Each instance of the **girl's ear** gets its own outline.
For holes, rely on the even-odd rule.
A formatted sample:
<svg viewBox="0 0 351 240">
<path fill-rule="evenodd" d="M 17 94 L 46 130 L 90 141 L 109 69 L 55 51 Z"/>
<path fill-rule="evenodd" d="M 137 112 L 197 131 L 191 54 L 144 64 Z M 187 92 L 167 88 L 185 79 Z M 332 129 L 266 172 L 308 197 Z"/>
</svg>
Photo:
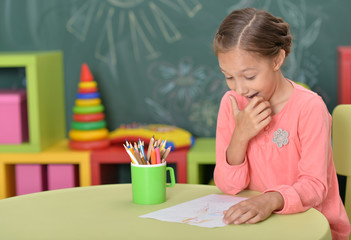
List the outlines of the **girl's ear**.
<svg viewBox="0 0 351 240">
<path fill-rule="evenodd" d="M 285 59 L 285 50 L 281 49 L 278 54 L 274 59 L 273 63 L 274 65 L 273 64 L 273 69 L 274 71 L 278 71 L 282 65 Z"/>
</svg>

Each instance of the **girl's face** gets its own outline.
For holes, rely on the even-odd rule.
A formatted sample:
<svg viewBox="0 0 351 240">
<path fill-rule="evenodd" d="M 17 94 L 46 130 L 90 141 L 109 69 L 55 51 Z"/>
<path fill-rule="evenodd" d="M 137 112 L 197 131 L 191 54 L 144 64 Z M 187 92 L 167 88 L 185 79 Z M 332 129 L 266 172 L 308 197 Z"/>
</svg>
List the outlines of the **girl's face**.
<svg viewBox="0 0 351 240">
<path fill-rule="evenodd" d="M 234 48 L 233 50 L 223 53 L 218 53 L 218 59 L 221 70 L 225 76 L 228 87 L 233 90 L 238 94 L 244 96 L 249 101 L 256 96 L 260 96 L 269 101 L 273 95 L 277 87 L 278 80 L 280 79 L 280 75 L 276 73 L 280 68 L 280 64 L 277 69 L 274 58 L 265 58 L 248 51 L 242 50 L 239 48 Z"/>
</svg>

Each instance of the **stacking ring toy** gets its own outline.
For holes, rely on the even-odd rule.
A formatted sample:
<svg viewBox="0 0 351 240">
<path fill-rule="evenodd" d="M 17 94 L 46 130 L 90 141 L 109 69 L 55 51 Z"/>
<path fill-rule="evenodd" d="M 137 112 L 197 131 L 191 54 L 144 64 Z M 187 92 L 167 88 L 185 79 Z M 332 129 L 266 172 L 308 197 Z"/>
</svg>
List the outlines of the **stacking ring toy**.
<svg viewBox="0 0 351 240">
<path fill-rule="evenodd" d="M 108 137 L 108 130 L 105 128 L 101 129 L 93 130 L 86 131 L 78 130 L 71 130 L 69 133 L 70 139 L 77 141 L 91 141 L 100 140 Z"/>
<path fill-rule="evenodd" d="M 102 121 L 88 122 L 78 122 L 74 121 L 71 123 L 71 127 L 72 129 L 81 130 L 92 130 L 104 128 L 106 127 L 106 123 L 103 119 Z"/>
<path fill-rule="evenodd" d="M 96 81 L 90 81 L 88 82 L 79 82 L 78 86 L 80 87 L 78 88 L 88 88 L 97 87 L 97 85 Z"/>
<path fill-rule="evenodd" d="M 92 87 L 94 88 L 79 88 L 78 91 L 80 93 L 94 93 L 98 91 L 97 87 Z"/>
<path fill-rule="evenodd" d="M 99 92 L 95 92 L 93 93 L 78 93 L 76 96 L 76 98 L 81 99 L 88 99 L 99 98 L 100 96 Z"/>
<path fill-rule="evenodd" d="M 83 114 L 88 114 L 92 113 L 103 112 L 104 110 L 104 106 L 100 104 L 101 105 L 91 106 L 75 106 L 73 107 L 73 111 L 74 113 Z"/>
<path fill-rule="evenodd" d="M 101 103 L 101 99 L 99 98 L 95 98 L 93 99 L 77 99 L 75 102 L 76 106 L 93 106 L 100 105 Z"/>
<path fill-rule="evenodd" d="M 100 149 L 107 148 L 110 144 L 110 140 L 108 139 L 101 139 L 103 140 L 87 141 L 71 141 L 69 142 L 69 146 L 71 149 L 80 150 L 87 150 Z"/>
<path fill-rule="evenodd" d="M 87 114 L 73 114 L 73 119 L 74 121 L 83 122 L 88 122 L 104 120 L 105 118 L 105 114 L 101 112 L 97 113 Z"/>
</svg>

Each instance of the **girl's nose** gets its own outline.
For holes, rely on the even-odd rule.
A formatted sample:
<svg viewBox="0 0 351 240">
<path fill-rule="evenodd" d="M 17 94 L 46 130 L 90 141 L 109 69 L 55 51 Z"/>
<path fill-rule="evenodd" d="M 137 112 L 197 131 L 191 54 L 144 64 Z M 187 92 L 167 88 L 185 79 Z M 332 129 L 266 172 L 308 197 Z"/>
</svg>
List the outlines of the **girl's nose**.
<svg viewBox="0 0 351 240">
<path fill-rule="evenodd" d="M 236 93 L 243 96 L 244 94 L 245 96 L 248 92 L 247 88 L 241 84 L 236 84 L 235 89 Z"/>
</svg>

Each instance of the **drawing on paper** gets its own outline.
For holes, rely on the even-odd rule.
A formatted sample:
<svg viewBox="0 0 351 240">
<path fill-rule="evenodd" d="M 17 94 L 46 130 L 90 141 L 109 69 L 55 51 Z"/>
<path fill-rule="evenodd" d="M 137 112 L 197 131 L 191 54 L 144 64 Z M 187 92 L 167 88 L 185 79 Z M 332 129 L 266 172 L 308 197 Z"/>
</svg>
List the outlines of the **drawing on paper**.
<svg viewBox="0 0 351 240">
<path fill-rule="evenodd" d="M 201 208 L 196 216 L 190 218 L 186 218 L 182 220 L 183 223 L 192 224 L 190 223 L 196 224 L 203 223 L 211 221 L 213 221 L 219 218 L 221 219 L 224 216 L 223 211 L 222 211 L 215 209 L 211 209 L 208 203 L 205 206 Z"/>
<path fill-rule="evenodd" d="M 212 194 L 202 197 L 167 208 L 163 209 L 147 214 L 141 216 L 139 217 L 146 218 L 151 218 L 169 222 L 186 223 L 184 224 L 195 225 L 201 227 L 205 227 L 210 228 L 227 226 L 222 222 L 223 215 L 223 211 L 236 204 L 246 199 L 241 197 L 217 194 Z"/>
</svg>

